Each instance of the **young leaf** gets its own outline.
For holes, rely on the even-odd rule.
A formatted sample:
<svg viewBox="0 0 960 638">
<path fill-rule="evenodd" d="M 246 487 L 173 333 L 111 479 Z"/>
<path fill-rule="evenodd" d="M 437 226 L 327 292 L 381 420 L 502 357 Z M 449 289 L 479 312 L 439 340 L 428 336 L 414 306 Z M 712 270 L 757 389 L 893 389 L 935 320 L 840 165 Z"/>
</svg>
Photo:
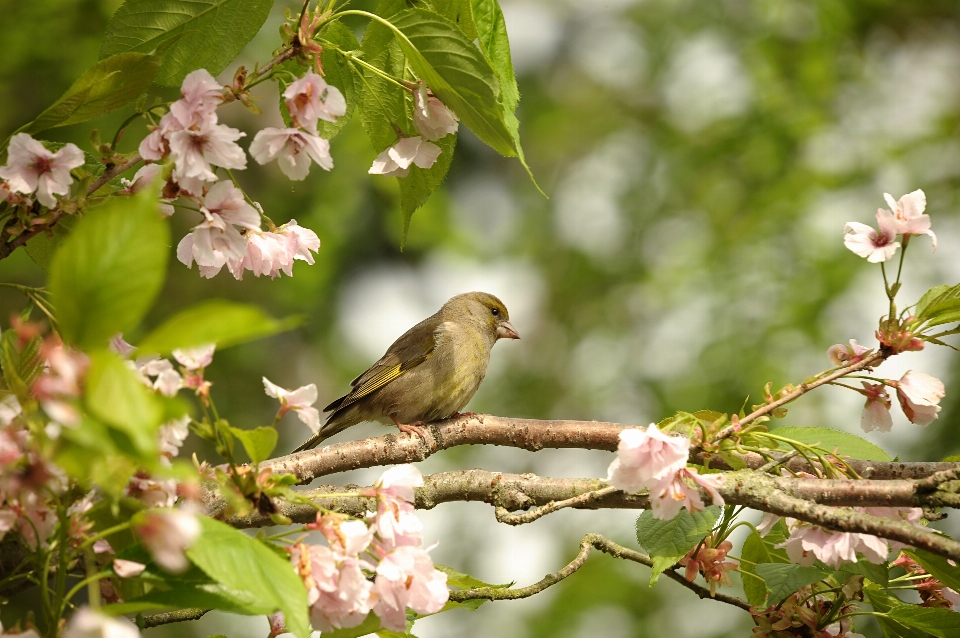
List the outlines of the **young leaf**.
<svg viewBox="0 0 960 638">
<path fill-rule="evenodd" d="M 160 68 L 163 55 L 146 53 L 124 53 L 103 58 L 80 76 L 60 98 L 20 131 L 33 134 L 52 128 L 78 123 L 106 114 L 123 106 L 137 98 L 152 83 Z"/>
<path fill-rule="evenodd" d="M 214 343 L 221 349 L 288 330 L 301 322 L 299 317 L 278 320 L 268 316 L 259 307 L 220 299 L 214 299 L 195 304 L 177 313 L 147 335 L 138 346 L 143 353 L 169 354 L 173 349 L 194 347 Z"/>
<path fill-rule="evenodd" d="M 756 566 L 756 574 L 763 578 L 770 593 L 769 603 L 776 604 L 803 587 L 820 581 L 829 576 L 830 572 L 814 567 L 809 567 L 793 564 L 771 563 L 765 563 Z"/>
<path fill-rule="evenodd" d="M 57 252 L 51 265 L 49 286 L 61 333 L 65 341 L 84 347 L 104 346 L 111 336 L 135 327 L 152 304 L 163 283 L 168 255 L 169 233 L 167 224 L 158 213 L 156 197 L 150 188 L 131 198 L 116 198 L 90 211 L 80 220 Z"/>
<path fill-rule="evenodd" d="M 109 22 L 100 53 L 101 58 L 125 52 L 148 52 L 179 36 L 166 54 L 156 79 L 157 83 L 168 86 L 179 85 L 188 72 L 204 67 L 213 75 L 220 73 L 255 35 L 266 20 L 274 0 L 192 0 L 188 3 L 177 0 L 126 0 L 115 13 Z"/>
<path fill-rule="evenodd" d="M 491 584 L 480 580 L 468 574 L 462 573 L 449 567 L 435 564 L 435 569 L 444 573 L 447 575 L 447 582 L 448 586 L 455 587 L 459 589 L 472 589 L 484 587 L 499 589 L 503 589 L 511 587 L 514 583 L 498 584 Z"/>
<path fill-rule="evenodd" d="M 252 430 L 246 430 L 233 427 L 229 427 L 232 433 L 242 444 L 253 464 L 257 464 L 269 458 L 277 443 L 278 433 L 276 429 L 272 427 L 263 426 Z"/>
<path fill-rule="evenodd" d="M 258 598 L 270 612 L 283 610 L 287 629 L 300 638 L 309 638 L 311 632 L 307 615 L 307 594 L 303 583 L 290 564 L 262 543 L 223 523 L 201 515 L 202 535 L 187 552 L 188 558 L 213 580 L 229 589 Z"/>
<path fill-rule="evenodd" d="M 159 402 L 128 367 L 113 353 L 103 350 L 92 354 L 85 385 L 85 402 L 91 413 L 98 419 L 124 433 L 141 453 L 148 457 L 156 451 L 155 431 L 160 424 L 164 411 Z"/>
<path fill-rule="evenodd" d="M 922 630 L 939 638 L 955 638 L 960 635 L 960 613 L 947 609 L 923 607 L 916 605 L 903 605 L 891 608 L 887 616 L 907 626 Z"/>
<path fill-rule="evenodd" d="M 885 462 L 893 460 L 884 450 L 870 442 L 858 436 L 829 428 L 816 427 L 785 426 L 774 429 L 772 433 L 808 444 L 816 444 L 829 451 L 837 450 L 839 454 L 862 460 Z M 786 446 L 781 441 L 780 446 Z"/>
<path fill-rule="evenodd" d="M 636 522 L 637 541 L 650 555 L 654 560 L 651 577 L 651 587 L 662 572 L 675 564 L 701 541 L 711 531 L 719 516 L 719 507 L 711 506 L 692 514 L 685 509 L 672 519 L 666 521 L 654 518 L 650 510 L 644 511 Z"/>
<path fill-rule="evenodd" d="M 503 109 L 500 103 L 500 86 L 495 72 L 481 51 L 465 37 L 455 24 L 435 13 L 423 9 L 413 8 L 392 16 L 389 20 L 398 31 L 397 40 L 413 70 L 442 102 L 456 113 L 462 123 L 471 129 L 479 138 L 501 154 L 507 156 L 517 156 L 512 134 L 504 122 Z"/>
<path fill-rule="evenodd" d="M 892 593 L 873 585 L 868 585 L 863 588 L 867 601 L 878 614 L 884 614 L 897 607 L 902 606 L 903 602 Z M 893 618 L 883 615 L 878 615 L 876 617 L 885 638 L 928 638 L 926 633 L 904 624 Z"/>
</svg>

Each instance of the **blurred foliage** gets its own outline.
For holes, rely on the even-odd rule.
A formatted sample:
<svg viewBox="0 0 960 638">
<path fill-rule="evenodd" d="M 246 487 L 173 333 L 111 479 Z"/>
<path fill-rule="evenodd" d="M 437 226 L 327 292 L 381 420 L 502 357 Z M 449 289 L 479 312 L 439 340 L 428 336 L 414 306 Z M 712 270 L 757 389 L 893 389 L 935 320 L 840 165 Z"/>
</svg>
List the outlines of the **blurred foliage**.
<svg viewBox="0 0 960 638">
<path fill-rule="evenodd" d="M 336 169 L 292 184 L 273 166 L 250 165 L 237 178 L 278 224 L 291 218 L 316 231 L 324 243 L 315 266 L 297 263 L 294 279 L 233 281 L 226 272 L 209 282 L 171 258 L 169 278 L 146 324 L 153 327 L 192 303 L 214 296 L 259 303 L 273 316 L 306 315 L 303 328 L 219 354 L 209 372 L 217 402 L 244 428 L 270 421 L 275 406 L 260 389 L 263 374 L 288 388 L 315 381 L 323 397 L 333 398 L 372 357 L 348 330 L 360 309 L 387 318 L 413 310 L 426 317 L 447 296 L 436 289 L 466 281 L 496 284 L 508 307 L 524 306 L 521 343 L 498 346 L 490 375 L 471 409 L 513 416 L 605 419 L 644 424 L 680 410 L 736 411 L 769 380 L 777 387 L 827 367 L 826 347 L 853 337 L 868 345 L 883 304 L 879 275 L 841 246 L 841 229 L 845 221 L 871 222 L 883 194 L 925 189 L 941 248 L 932 258 L 922 238 L 909 252 L 910 302 L 928 286 L 960 280 L 958 203 L 960 199 L 960 4 L 946 0 L 910 4 L 888 0 L 615 0 L 599 3 L 503 1 L 522 97 L 518 113 L 527 160 L 550 200 L 538 195 L 518 161 L 501 158 L 463 131 L 447 182 L 413 218 L 405 251 L 399 249 L 402 225 L 396 183 L 365 174 L 375 154 L 356 120 L 332 143 Z M 0 136 L 35 117 L 96 60 L 104 28 L 120 0 L 0 0 Z M 581 621 L 614 617 L 608 635 L 646 635 L 668 626 L 653 610 L 684 595 L 646 590 L 644 573 L 629 581 L 608 558 L 595 558 L 574 578 L 518 618 L 509 635 L 554 636 L 590 635 Z M 942 417 L 923 431 L 898 421 L 899 439 L 869 438 L 904 459 L 935 459 L 960 451 L 955 359 L 938 359 L 925 368 L 948 382 Z M 806 399 L 783 423 L 858 429 L 858 401 L 836 393 Z M 47 132 L 47 138 L 87 147 L 92 127 L 111 135 L 127 113 Z M 271 56 L 284 3 L 278 1 L 268 22 L 239 59 L 249 66 Z M 447 458 L 461 468 L 483 461 L 488 469 L 544 471 L 546 454 L 509 458 L 521 468 L 496 467 L 481 452 L 456 451 Z M 22 251 L 0 264 L 2 280 L 42 285 L 44 273 Z M 222 110 L 224 120 L 252 135 L 267 124 L 234 105 Z M 704 614 L 696 635 L 745 635 L 748 624 L 720 623 L 713 634 Z M 278 450 L 292 448 L 306 433 L 287 420 Z M 276 94 L 264 84 L 261 102 L 270 124 L 277 124 Z M 5 316 L 22 308 L 26 300 L 3 290 L 0 309 Z M 188 210 L 173 217 L 173 243 L 181 238 L 193 221 Z M 560 530 L 570 551 L 588 528 Z M 144 131 L 131 126 L 120 148 L 132 150 Z M 470 634 L 472 617 L 460 614 L 457 627 Z"/>
</svg>

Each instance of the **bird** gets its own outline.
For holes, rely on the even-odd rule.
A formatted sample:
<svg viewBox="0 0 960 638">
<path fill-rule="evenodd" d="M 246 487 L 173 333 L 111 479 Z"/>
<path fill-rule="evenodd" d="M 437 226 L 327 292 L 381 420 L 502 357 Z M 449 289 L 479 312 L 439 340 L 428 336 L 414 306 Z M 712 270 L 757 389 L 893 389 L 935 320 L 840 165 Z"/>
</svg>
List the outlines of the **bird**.
<svg viewBox="0 0 960 638">
<path fill-rule="evenodd" d="M 492 348 L 499 339 L 521 339 L 510 321 L 507 308 L 496 296 L 483 292 L 469 292 L 452 297 L 434 314 L 411 328 L 396 340 L 379 360 L 351 382 L 351 391 L 323 408 L 331 413 L 317 433 L 294 450 L 298 452 L 313 448 L 326 439 L 358 423 L 372 421 L 395 425 L 403 432 L 426 437 L 418 426 L 459 414 L 475 394 L 486 374 Z"/>
</svg>

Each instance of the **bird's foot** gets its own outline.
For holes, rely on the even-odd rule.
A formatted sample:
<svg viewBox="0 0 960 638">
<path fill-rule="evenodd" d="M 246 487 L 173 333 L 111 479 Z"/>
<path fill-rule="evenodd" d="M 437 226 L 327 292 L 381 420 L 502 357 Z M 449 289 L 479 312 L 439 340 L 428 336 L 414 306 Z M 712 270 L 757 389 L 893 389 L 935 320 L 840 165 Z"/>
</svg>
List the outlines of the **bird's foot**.
<svg viewBox="0 0 960 638">
<path fill-rule="evenodd" d="M 426 424 L 422 421 L 417 421 L 411 424 L 405 424 L 400 422 L 395 416 L 391 415 L 391 418 L 402 433 L 415 434 L 421 438 L 426 443 L 426 435 L 420 427 Z"/>
</svg>

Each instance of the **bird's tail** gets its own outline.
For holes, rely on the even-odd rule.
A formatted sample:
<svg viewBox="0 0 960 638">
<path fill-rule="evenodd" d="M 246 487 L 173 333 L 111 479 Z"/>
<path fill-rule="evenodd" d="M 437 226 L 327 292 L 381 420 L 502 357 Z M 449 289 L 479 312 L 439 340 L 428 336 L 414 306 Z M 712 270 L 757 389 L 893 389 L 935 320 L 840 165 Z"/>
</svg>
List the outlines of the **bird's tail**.
<svg viewBox="0 0 960 638">
<path fill-rule="evenodd" d="M 345 429 L 362 421 L 354 405 L 351 405 L 344 409 L 336 410 L 330 415 L 320 430 L 306 441 L 291 452 L 295 453 L 314 448 L 325 440 L 337 434 Z"/>
</svg>

